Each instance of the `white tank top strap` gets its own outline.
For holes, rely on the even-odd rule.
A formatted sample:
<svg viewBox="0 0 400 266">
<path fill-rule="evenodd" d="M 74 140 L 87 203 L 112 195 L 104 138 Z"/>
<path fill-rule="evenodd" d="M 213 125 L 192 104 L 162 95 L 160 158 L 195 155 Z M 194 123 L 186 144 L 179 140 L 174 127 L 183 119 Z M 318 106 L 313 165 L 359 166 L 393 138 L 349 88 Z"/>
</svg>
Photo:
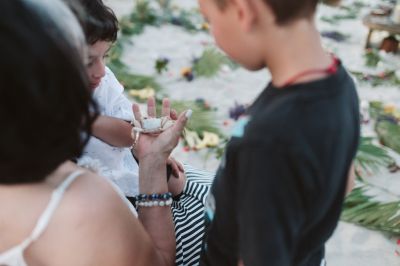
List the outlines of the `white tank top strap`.
<svg viewBox="0 0 400 266">
<path fill-rule="evenodd" d="M 132 214 L 136 217 L 138 217 L 138 214 L 136 210 L 133 206 L 125 196 L 118 186 L 111 181 L 107 178 L 104 178 L 111 186 L 119 196 L 126 206 L 128 207 Z"/>
<path fill-rule="evenodd" d="M 30 236 L 21 243 L 21 247 L 24 249 L 30 245 L 33 241 L 37 240 L 47 227 L 50 221 L 61 201 L 66 190 L 76 178 L 84 172 L 83 170 L 79 169 L 70 174 L 52 193 L 50 200 L 45 210 L 40 217 L 37 222 L 35 227 Z"/>
</svg>

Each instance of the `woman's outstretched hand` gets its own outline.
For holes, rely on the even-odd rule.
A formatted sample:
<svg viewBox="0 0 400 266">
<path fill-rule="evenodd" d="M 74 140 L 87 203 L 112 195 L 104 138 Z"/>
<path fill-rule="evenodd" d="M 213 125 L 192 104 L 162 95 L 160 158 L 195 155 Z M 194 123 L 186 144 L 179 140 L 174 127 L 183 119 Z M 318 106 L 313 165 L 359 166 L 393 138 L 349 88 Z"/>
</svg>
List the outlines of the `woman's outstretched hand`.
<svg viewBox="0 0 400 266">
<path fill-rule="evenodd" d="M 164 99 L 162 105 L 162 110 L 161 117 L 167 117 L 174 121 L 173 125 L 162 132 L 158 134 L 140 134 L 139 138 L 135 146 L 135 153 L 140 161 L 145 158 L 161 159 L 166 161 L 170 155 L 172 151 L 177 145 L 180 137 L 188 120 L 193 112 L 190 110 L 181 113 L 177 118 L 175 113 L 171 111 L 169 99 Z M 148 118 L 157 118 L 155 98 L 149 98 L 147 105 Z M 137 104 L 133 104 L 133 112 L 136 120 L 141 122 L 142 118 L 139 106 Z"/>
<path fill-rule="evenodd" d="M 170 103 L 168 99 L 164 99 L 162 106 L 162 122 L 170 127 L 160 130 L 158 127 L 163 123 L 156 119 L 150 119 L 143 123 L 141 114 L 138 104 L 133 104 L 133 111 L 135 118 L 133 131 L 135 155 L 137 156 L 140 162 L 139 167 L 139 187 L 140 193 L 148 195 L 157 194 L 164 194 L 168 192 L 168 186 L 166 176 L 166 169 L 167 161 L 172 151 L 178 143 L 181 134 L 187 121 L 191 114 L 191 111 L 187 111 L 181 114 L 176 118 L 170 108 Z M 165 204 L 156 206 L 142 207 L 139 208 L 139 218 L 152 239 L 156 246 L 154 261 L 151 265 L 173 265 L 175 260 L 175 253 L 176 249 L 175 245 L 174 230 L 170 206 Z M 149 118 L 156 118 L 156 107 L 154 98 L 149 98 L 147 112 Z M 148 130 L 152 129 L 156 128 L 156 130 Z M 156 134 L 149 132 L 157 132 Z"/>
</svg>

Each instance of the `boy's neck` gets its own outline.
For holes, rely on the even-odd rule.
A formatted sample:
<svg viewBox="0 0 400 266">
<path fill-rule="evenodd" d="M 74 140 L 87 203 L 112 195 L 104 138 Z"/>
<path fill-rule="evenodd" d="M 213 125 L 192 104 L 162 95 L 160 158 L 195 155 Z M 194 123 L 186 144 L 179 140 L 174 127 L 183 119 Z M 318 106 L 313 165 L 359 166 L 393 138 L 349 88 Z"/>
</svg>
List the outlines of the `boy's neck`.
<svg viewBox="0 0 400 266">
<path fill-rule="evenodd" d="M 332 57 L 324 51 L 320 40 L 320 36 L 312 21 L 302 20 L 294 23 L 289 26 L 283 27 L 278 27 L 273 35 L 272 41 L 269 34 L 270 40 L 265 40 L 267 48 L 265 51 L 265 62 L 271 72 L 273 84 L 278 87 L 282 86 L 295 76 L 305 71 L 314 70 L 322 70 L 328 68 L 332 63 Z M 323 73 L 315 73 L 302 76 L 295 80 L 294 83 L 300 83 L 320 79 L 328 75 Z"/>
</svg>

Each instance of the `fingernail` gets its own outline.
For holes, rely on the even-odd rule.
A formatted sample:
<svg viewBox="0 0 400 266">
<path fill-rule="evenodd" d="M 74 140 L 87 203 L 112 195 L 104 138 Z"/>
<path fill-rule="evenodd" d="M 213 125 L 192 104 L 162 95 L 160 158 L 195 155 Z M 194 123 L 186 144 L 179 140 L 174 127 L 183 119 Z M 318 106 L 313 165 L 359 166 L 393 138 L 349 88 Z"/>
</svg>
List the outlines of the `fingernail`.
<svg viewBox="0 0 400 266">
<path fill-rule="evenodd" d="M 192 115 L 193 111 L 190 109 L 186 111 L 185 115 L 188 120 Z"/>
</svg>

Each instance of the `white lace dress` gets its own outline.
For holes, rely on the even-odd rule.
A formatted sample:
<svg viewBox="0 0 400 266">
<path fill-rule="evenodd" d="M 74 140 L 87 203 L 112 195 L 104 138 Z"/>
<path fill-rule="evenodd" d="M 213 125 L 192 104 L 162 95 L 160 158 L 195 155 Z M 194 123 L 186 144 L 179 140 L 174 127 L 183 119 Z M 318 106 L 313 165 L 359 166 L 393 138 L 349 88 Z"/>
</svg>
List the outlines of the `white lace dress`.
<svg viewBox="0 0 400 266">
<path fill-rule="evenodd" d="M 131 155 L 129 148 L 120 148 L 109 145 L 96 137 L 92 136 L 84 150 L 83 155 L 78 161 L 78 165 L 84 165 L 93 160 L 98 161 L 101 166 L 100 174 L 104 176 L 117 185 L 126 196 L 134 196 L 138 194 L 138 165 Z M 106 68 L 106 74 L 103 78 L 99 86 L 95 90 L 93 94 L 94 99 L 98 103 L 101 115 L 119 118 L 127 121 L 131 121 L 133 117 L 133 113 L 131 109 L 132 104 L 123 93 L 124 89 L 110 69 Z"/>
</svg>

